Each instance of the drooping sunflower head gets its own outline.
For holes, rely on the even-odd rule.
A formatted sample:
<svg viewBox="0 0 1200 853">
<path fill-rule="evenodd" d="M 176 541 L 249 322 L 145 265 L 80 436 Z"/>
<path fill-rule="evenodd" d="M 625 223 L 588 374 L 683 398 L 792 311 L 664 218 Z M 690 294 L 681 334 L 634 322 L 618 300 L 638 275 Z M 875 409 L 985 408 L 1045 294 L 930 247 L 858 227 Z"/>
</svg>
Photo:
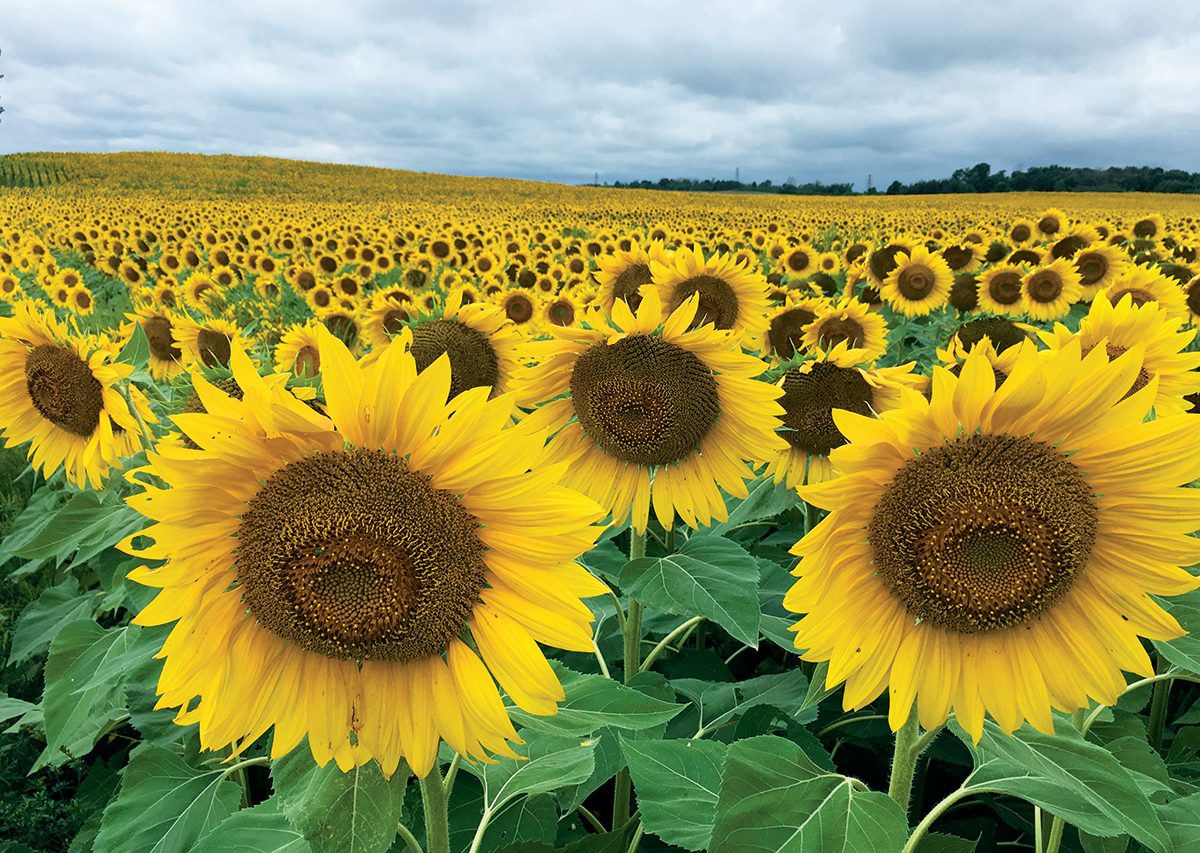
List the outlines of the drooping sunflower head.
<svg viewBox="0 0 1200 853">
<path fill-rule="evenodd" d="M 548 401 L 529 418 L 556 431 L 550 454 L 571 463 L 564 482 L 590 495 L 612 513 L 615 524 L 631 517 L 635 529 L 645 531 L 651 502 L 662 525 L 672 525 L 676 512 L 692 528 L 726 516 L 720 488 L 732 494 L 745 494 L 744 480 L 752 475 L 744 462 L 766 460 L 783 444 L 773 433 L 780 410 L 773 401 L 780 391 L 754 379 L 767 367 L 761 360 L 742 353 L 733 335 L 707 325 L 690 329 L 701 298 L 695 294 L 663 321 L 657 288 L 645 287 L 636 316 L 624 301 L 617 302 L 611 319 L 597 309 L 588 314 L 585 328 L 553 328 L 555 340 L 531 343 L 525 350 L 536 363 L 518 382 L 518 393 L 532 401 Z"/>
<path fill-rule="evenodd" d="M 869 310 L 867 305 L 858 300 L 844 300 L 818 311 L 816 319 L 809 323 L 804 332 L 804 343 L 811 352 L 819 349 L 830 350 L 843 342 L 848 349 L 866 351 L 870 360 L 877 358 L 887 351 L 887 324 L 883 317 Z"/>
<path fill-rule="evenodd" d="M 148 305 L 144 305 L 134 313 L 126 315 L 127 319 L 139 325 L 148 342 L 150 351 L 148 366 L 152 377 L 159 380 L 168 379 L 183 371 L 182 352 L 174 338 L 173 314 L 168 310 Z"/>
<path fill-rule="evenodd" d="M 946 304 L 953 281 L 953 274 L 950 267 L 942 255 L 930 252 L 921 245 L 906 253 L 898 253 L 895 257 L 896 264 L 885 280 L 880 292 L 883 300 L 906 316 L 919 316 L 928 314 Z"/>
<path fill-rule="evenodd" d="M 785 606 L 804 616 L 794 628 L 804 659 L 830 662 L 827 688 L 845 682 L 844 707 L 858 709 L 887 690 L 894 730 L 915 711 L 926 729 L 942 724 L 950 713 L 978 741 L 987 713 L 1009 734 L 1027 720 L 1040 731 L 1052 731 L 1051 709 L 1074 710 L 1095 701 L 1112 705 L 1125 685 L 1121 669 L 1148 676 L 1154 670 L 1138 638 L 1178 636 L 1178 624 L 1145 594 L 1179 594 L 1200 584 L 1178 566 L 1200 560 L 1200 543 L 1188 535 L 1200 494 L 1180 486 L 1200 474 L 1200 458 L 1176 450 L 1200 437 L 1200 422 L 1186 416 L 1144 421 L 1155 392 L 1151 386 L 1125 397 L 1140 364 L 1134 352 L 1111 361 L 1100 350 L 1083 356 L 1078 343 L 1043 356 L 1027 341 L 1008 379 L 997 388 L 989 361 L 978 348 L 966 356 L 960 377 L 937 367 L 931 400 L 907 392 L 900 407 L 873 420 L 850 412 L 834 412 L 834 422 L 850 442 L 830 455 L 838 475 L 826 484 L 803 488 L 801 496 L 831 513 L 792 550 L 802 558 Z M 1189 519 L 1168 521 L 1167 506 Z"/>
<path fill-rule="evenodd" d="M 526 713 L 553 714 L 563 692 L 537 643 L 582 651 L 591 648 L 591 611 L 579 600 L 604 588 L 573 561 L 596 541 L 600 511 L 593 502 L 557 484 L 564 467 L 543 465 L 545 432 L 511 422 L 512 397 L 489 399 L 483 388 L 449 400 L 450 362 L 444 357 L 420 374 L 405 341 L 396 340 L 368 366 L 355 362 L 347 348 L 320 326 L 320 359 L 326 378 L 327 416 L 301 403 L 276 376 L 262 377 L 240 348 L 231 358 L 240 395 L 231 395 L 198 377 L 195 385 L 205 411 L 174 418 L 198 449 L 165 445 L 145 469 L 166 484 L 128 501 L 154 523 L 121 544 L 129 552 L 166 563 L 134 570 L 129 577 L 160 592 L 133 620 L 140 625 L 175 623 L 164 649 L 160 707 L 180 707 L 179 724 L 199 722 L 202 747 L 240 752 L 273 727 L 271 755 L 279 758 L 306 738 L 316 762 L 348 769 L 374 759 L 390 777 L 403 759 L 421 777 L 432 769 L 441 738 L 462 755 L 486 761 L 518 741 L 496 684 Z M 154 543 L 140 551 L 132 543 L 138 535 Z M 545 518 L 553 518 L 553 537 L 546 537 Z"/>
<path fill-rule="evenodd" d="M 693 327 L 712 324 L 716 330 L 728 330 L 751 344 L 755 343 L 766 328 L 767 283 L 763 275 L 744 264 L 738 264 L 730 256 L 718 253 L 706 258 L 699 247 L 683 247 L 676 251 L 668 264 L 651 260 L 651 269 L 665 315 L 671 315 L 693 296 L 697 297 L 698 308 L 692 321 Z"/>
<path fill-rule="evenodd" d="M 114 362 L 115 348 L 102 340 L 74 336 L 65 325 L 25 300 L 14 305 L 12 317 L 0 319 L 0 426 L 8 447 L 30 443 L 29 455 L 35 468 L 47 478 L 62 466 L 70 483 L 79 487 L 101 488 L 111 470 L 141 447 L 141 432 L 117 385 L 132 373 L 132 366 Z"/>
</svg>

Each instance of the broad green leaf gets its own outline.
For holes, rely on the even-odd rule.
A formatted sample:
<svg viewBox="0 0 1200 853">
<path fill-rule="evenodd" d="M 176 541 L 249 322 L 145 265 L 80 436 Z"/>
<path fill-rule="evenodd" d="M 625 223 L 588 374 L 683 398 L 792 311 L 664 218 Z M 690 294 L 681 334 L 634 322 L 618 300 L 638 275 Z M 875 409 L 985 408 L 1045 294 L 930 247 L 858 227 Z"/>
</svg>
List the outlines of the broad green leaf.
<svg viewBox="0 0 1200 853">
<path fill-rule="evenodd" d="M 153 650 L 138 642 L 142 629 L 136 626 L 105 629 L 90 619 L 74 621 L 64 627 L 52 643 L 45 671 L 45 685 L 42 705 L 47 742 L 45 750 L 34 765 L 35 770 L 47 765 L 56 765 L 89 752 L 107 724 L 123 715 L 125 710 L 124 686 L 131 670 L 142 658 L 153 654 Z"/>
<path fill-rule="evenodd" d="M 1176 799 L 1164 805 L 1158 807 L 1158 815 L 1170 838 L 1172 849 L 1178 851 L 1200 850 L 1200 793 Z"/>
<path fill-rule="evenodd" d="M 324 767 L 318 767 L 305 743 L 272 764 L 271 773 L 279 809 L 317 853 L 325 851 L 344 851 L 348 853 L 369 853 L 387 851 L 394 840 L 409 776 L 403 767 L 389 781 L 384 778 L 377 764 L 371 763 L 343 773 L 332 761 Z"/>
<path fill-rule="evenodd" d="M 549 794 L 537 794 L 511 800 L 491 817 L 480 841 L 478 853 L 490 853 L 500 849 L 509 850 L 512 845 L 535 844 L 554 844 L 558 828 L 558 810 L 555 806 L 554 797 Z M 479 780 L 470 775 L 460 774 L 455 782 L 449 803 L 450 847 L 451 851 L 468 851 L 474 839 L 483 809 L 483 791 Z"/>
<path fill-rule="evenodd" d="M 1083 853 L 1125 853 L 1129 845 L 1129 836 L 1123 835 L 1112 837 L 1095 836 L 1079 830 L 1078 834 Z"/>
<path fill-rule="evenodd" d="M 199 840 L 194 849 L 194 853 L 309 853 L 311 846 L 301 833 L 292 827 L 287 819 L 278 809 L 278 804 L 272 799 L 253 807 L 236 812 L 225 819 L 210 832 Z"/>
<path fill-rule="evenodd" d="M 759 677 L 739 682 L 707 682 L 690 679 L 674 679 L 671 684 L 678 692 L 693 700 L 700 708 L 699 730 L 710 732 L 741 715 L 751 708 L 760 705 L 770 705 L 788 713 L 799 722 L 810 722 L 816 719 L 817 707 L 804 707 L 803 702 L 808 690 L 808 680 L 800 669 L 794 669 L 781 673 Z"/>
<path fill-rule="evenodd" d="M 1180 622 L 1181 626 L 1191 633 L 1169 641 L 1153 641 L 1155 648 L 1171 663 L 1192 673 L 1200 674 L 1200 604 L 1176 600 L 1163 602 L 1171 614 Z"/>
<path fill-rule="evenodd" d="M 965 784 L 969 788 L 1010 794 L 1034 804 L 1086 832 L 1101 836 L 1113 836 L 1128 833 L 1152 849 L 1166 851 L 1170 849 L 1168 836 L 1150 801 L 1138 782 L 1107 749 L 1082 739 L 1065 719 L 1059 718 L 1056 735 L 1043 735 L 1026 726 L 1007 737 L 992 721 L 986 722 L 983 736 L 978 745 L 972 746 L 968 736 L 960 734 L 975 756 L 976 767 Z"/>
<path fill-rule="evenodd" d="M 578 808 L 589 796 L 627 765 L 621 747 L 621 737 L 616 729 L 605 728 L 600 730 L 587 739 L 594 745 L 592 750 L 594 762 L 593 769 L 586 779 L 576 784 L 564 784 L 557 787 L 554 792 L 562 811 L 567 814 Z M 640 736 L 654 735 L 654 731 L 636 734 Z"/>
<path fill-rule="evenodd" d="M 13 555 L 28 559 L 54 559 L 60 566 L 72 557 L 72 564 L 85 562 L 145 524 L 145 519 L 125 503 L 117 491 L 84 491 L 73 494 L 67 502 L 55 510 L 37 532 L 26 540 L 11 547 Z"/>
<path fill-rule="evenodd" d="M 644 827 L 647 831 L 674 845 L 697 851 L 706 850 L 711 837 L 727 745 L 718 742 L 699 740 L 675 741 L 622 741 L 622 747 L 630 768 Z"/>
<path fill-rule="evenodd" d="M 711 845 L 712 850 L 783 853 L 878 851 L 899 851 L 908 835 L 907 819 L 902 809 L 885 794 L 866 791 L 860 782 L 821 770 L 796 745 L 780 737 L 756 737 L 735 742 L 728 747 Z"/>
<path fill-rule="evenodd" d="M 782 483 L 776 484 L 770 476 L 758 481 L 752 485 L 746 498 L 738 501 L 728 516 L 728 520 L 714 525 L 701 535 L 723 536 L 741 525 L 773 518 L 788 509 L 799 504 L 799 498 L 796 492 Z M 760 529 L 765 532 L 771 530 L 770 526 L 765 526 Z"/>
<path fill-rule="evenodd" d="M 0 724 L 9 720 L 21 717 L 38 706 L 35 704 L 19 699 L 0 694 Z"/>
<path fill-rule="evenodd" d="M 783 605 L 784 597 L 796 579 L 780 565 L 771 560 L 759 558 L 757 562 L 760 570 L 761 581 L 758 595 L 761 614 L 760 634 L 787 652 L 796 654 L 795 635 L 790 629 L 798 620 L 798 615 L 787 612 Z"/>
<path fill-rule="evenodd" d="M 559 665 L 556 668 L 567 698 L 558 706 L 558 714 L 548 717 L 540 717 L 515 709 L 510 712 L 514 720 L 527 727 L 552 734 L 567 735 L 583 735 L 592 733 L 604 727 L 612 727 L 631 730 L 644 730 L 669 721 L 687 706 L 658 699 L 600 675 L 582 674 Z"/>
<path fill-rule="evenodd" d="M 54 518 L 58 509 L 67 498 L 67 494 L 63 489 L 44 484 L 33 493 L 28 503 L 18 516 L 13 520 L 12 531 L 0 544 L 0 563 L 4 563 L 16 556 L 18 550 L 35 537 L 41 534 Z"/>
<path fill-rule="evenodd" d="M 163 853 L 188 851 L 236 809 L 240 798 L 240 786 L 225 779 L 225 768 L 202 769 L 191 766 L 171 751 L 156 747 L 144 747 L 135 751 L 125 771 L 118 795 L 106 808 L 95 844 L 95 853 L 123 853 L 130 850 Z"/>
<path fill-rule="evenodd" d="M 68 575 L 65 581 L 55 586 L 44 589 L 39 596 L 24 608 L 14 630 L 9 659 L 10 666 L 46 651 L 55 637 L 66 624 L 91 617 L 98 601 L 98 594 L 94 592 L 82 592 L 74 576 Z"/>
<path fill-rule="evenodd" d="M 720 537 L 701 535 L 687 540 L 676 554 L 658 558 L 642 558 L 630 562 L 621 570 L 618 581 L 623 591 L 643 604 L 670 613 L 687 616 L 703 616 L 726 629 L 732 636 L 753 647 L 758 647 L 760 616 L 757 594 L 759 573 L 757 561 L 736 543 Z"/>
<path fill-rule="evenodd" d="M 611 541 L 602 541 L 579 559 L 589 570 L 615 584 L 621 571 L 628 561 L 628 556 Z"/>
<path fill-rule="evenodd" d="M 526 740 L 527 760 L 501 759 L 494 764 L 485 765 L 478 773 L 483 783 L 485 807 L 494 813 L 513 798 L 522 794 L 550 793 L 560 786 L 578 784 L 589 778 L 594 766 L 594 740 L 581 741 L 578 737 L 561 737 L 522 730 L 521 737 Z"/>
<path fill-rule="evenodd" d="M 954 835 L 939 833 L 927 833 L 918 844 L 915 853 L 974 853 L 977 847 L 977 842 Z"/>
<path fill-rule="evenodd" d="M 118 361 L 140 368 L 146 368 L 151 352 L 149 342 L 140 323 L 135 323 L 130 338 L 118 354 Z"/>
</svg>

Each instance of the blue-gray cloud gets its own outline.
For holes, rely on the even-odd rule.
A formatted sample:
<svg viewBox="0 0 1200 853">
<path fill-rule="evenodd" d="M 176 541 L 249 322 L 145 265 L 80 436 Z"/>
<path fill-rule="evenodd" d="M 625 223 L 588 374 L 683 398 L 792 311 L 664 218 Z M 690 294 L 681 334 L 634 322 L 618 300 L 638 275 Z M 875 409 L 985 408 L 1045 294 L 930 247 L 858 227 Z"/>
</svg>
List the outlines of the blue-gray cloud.
<svg viewBox="0 0 1200 853">
<path fill-rule="evenodd" d="M 435 4 L 353 3 L 125 2 L 107 4 L 47 2 L 6 9 L 0 28 L 0 97 L 6 110 L 0 129 L 0 150 L 164 150 L 263 154 L 476 175 L 498 175 L 582 182 L 598 171 L 604 179 L 728 176 L 856 182 L 943 176 L 956 167 L 986 161 L 998 169 L 1055 162 L 1091 166 L 1143 164 L 1200 170 L 1200 7 L 1189 1 L 1159 3 L 1149 15 L 1114 1 L 1052 8 L 1042 1 L 976 5 L 929 0 L 885 8 L 879 3 L 685 2 L 582 4 L 446 2 Z"/>
</svg>

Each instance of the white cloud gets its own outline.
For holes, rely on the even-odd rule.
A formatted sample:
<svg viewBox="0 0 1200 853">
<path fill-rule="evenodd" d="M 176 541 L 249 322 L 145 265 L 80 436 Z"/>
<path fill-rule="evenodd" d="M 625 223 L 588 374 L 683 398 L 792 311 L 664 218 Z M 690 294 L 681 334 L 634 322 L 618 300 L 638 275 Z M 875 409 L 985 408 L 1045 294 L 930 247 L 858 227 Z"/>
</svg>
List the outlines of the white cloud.
<svg viewBox="0 0 1200 853">
<path fill-rule="evenodd" d="M 0 30 L 0 101 L 6 108 L 0 134 L 2 150 L 164 150 L 270 154 L 423 170 L 584 181 L 597 171 L 606 179 L 730 175 L 737 166 L 746 178 L 855 181 L 861 188 L 869 171 L 877 183 L 947 175 L 954 168 L 985 160 L 998 169 L 1055 162 L 1079 165 L 1152 164 L 1200 171 L 1200 13 L 1192 2 L 1163 3 L 1136 17 L 1116 2 L 1049 9 L 1043 1 L 976 6 L 928 0 L 899 8 L 850 0 L 836 4 L 768 2 L 559 4 L 450 2 L 435 5 L 378 3 L 128 2 L 113 4 L 46 2 L 7 9 Z"/>
</svg>

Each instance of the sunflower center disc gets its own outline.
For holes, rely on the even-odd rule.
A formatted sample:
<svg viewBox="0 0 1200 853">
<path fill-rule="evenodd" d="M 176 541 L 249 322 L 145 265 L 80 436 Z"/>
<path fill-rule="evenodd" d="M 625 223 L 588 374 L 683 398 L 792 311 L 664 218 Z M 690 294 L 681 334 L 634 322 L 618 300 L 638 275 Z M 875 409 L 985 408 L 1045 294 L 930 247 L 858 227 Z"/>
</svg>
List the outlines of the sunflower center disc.
<svg viewBox="0 0 1200 853">
<path fill-rule="evenodd" d="M 768 333 L 768 340 L 774 352 L 782 359 L 790 359 L 802 345 L 803 331 L 816 317 L 815 313 L 802 308 L 794 308 L 777 314 L 770 322 Z"/>
<path fill-rule="evenodd" d="M 1007 435 L 976 435 L 961 437 L 921 454 L 898 472 L 877 502 L 868 535 L 879 577 L 916 617 L 950 631 L 973 633 L 1019 625 L 1048 611 L 1061 599 L 1087 563 L 1097 531 L 1097 509 L 1090 486 L 1068 458 L 1040 442 Z"/>
<path fill-rule="evenodd" d="M 515 323 L 523 323 L 527 322 L 532 318 L 534 311 L 532 301 L 523 295 L 517 294 L 507 300 L 505 304 L 505 309 L 507 317 Z"/>
<path fill-rule="evenodd" d="M 570 303 L 565 301 L 560 301 L 555 303 L 550 307 L 549 314 L 550 321 L 555 325 L 566 327 L 571 325 L 574 320 L 574 309 Z"/>
<path fill-rule="evenodd" d="M 840 343 L 845 342 L 847 347 L 852 349 L 861 347 L 865 341 L 867 335 L 861 324 L 855 320 L 848 318 L 831 318 L 822 322 L 819 328 L 819 341 L 825 349 L 830 349 Z"/>
<path fill-rule="evenodd" d="M 51 344 L 43 344 L 33 349 L 26 358 L 25 367 L 27 390 L 33 405 L 43 417 L 70 433 L 85 438 L 90 438 L 98 426 L 103 408 L 103 388 L 88 366 L 73 349 Z"/>
<path fill-rule="evenodd" d="M 1097 254 L 1086 254 L 1077 258 L 1077 267 L 1083 286 L 1090 286 L 1102 280 L 1107 272 L 1107 264 L 1103 257 Z"/>
<path fill-rule="evenodd" d="M 1035 301 L 1043 303 L 1051 303 L 1058 299 L 1063 289 L 1063 282 L 1058 273 L 1052 270 L 1041 270 L 1033 274 L 1028 280 L 1028 294 Z"/>
<path fill-rule="evenodd" d="M 1188 285 L 1185 290 L 1186 296 L 1186 303 L 1190 311 L 1195 315 L 1200 316 L 1200 278 L 1196 281 Z"/>
<path fill-rule="evenodd" d="M 668 309 L 668 314 L 677 309 L 694 294 L 699 293 L 699 302 L 696 314 L 689 328 L 694 328 L 711 323 L 718 329 L 726 330 L 733 328 L 738 316 L 738 299 L 729 283 L 716 276 L 703 274 L 685 279 L 674 286 Z"/>
<path fill-rule="evenodd" d="M 147 338 L 152 356 L 161 361 L 177 361 L 181 356 L 181 351 L 172 339 L 172 326 L 169 320 L 163 317 L 152 317 L 142 322 L 142 329 Z"/>
<path fill-rule="evenodd" d="M 658 337 L 632 336 L 611 344 L 597 343 L 576 360 L 570 383 L 577 418 L 586 435 L 609 455 L 627 462 L 650 466 L 673 463 L 690 455 L 717 421 L 720 411 L 717 384 L 708 367 L 694 354 Z"/>
<path fill-rule="evenodd" d="M 928 295 L 933 288 L 935 280 L 933 271 L 926 266 L 919 264 L 913 264 L 901 270 L 898 282 L 898 290 L 907 300 L 919 301 Z"/>
<path fill-rule="evenodd" d="M 477 536 L 478 521 L 449 492 L 433 489 L 428 476 L 409 470 L 404 461 L 384 451 L 359 450 L 320 453 L 289 464 L 272 475 L 250 501 L 238 532 L 237 579 L 249 610 L 266 629 L 305 649 L 334 659 L 410 661 L 443 652 L 464 627 L 485 584 L 484 546 Z"/>
<path fill-rule="evenodd" d="M 860 372 L 852 368 L 844 368 L 825 362 L 815 362 L 808 373 L 795 367 L 786 374 L 783 384 L 784 394 L 779 402 L 785 411 L 783 421 L 785 428 L 780 434 L 791 446 L 813 455 L 827 456 L 833 449 L 846 443 L 846 439 L 837 428 L 832 416 L 832 409 L 844 409 L 863 415 L 871 414 L 872 389 Z"/>
<path fill-rule="evenodd" d="M 1021 291 L 1021 277 L 1018 272 L 1007 271 L 996 274 L 989 280 L 989 294 L 996 303 L 1003 305 L 1015 304 L 1020 299 Z"/>
<path fill-rule="evenodd" d="M 795 250 L 787 256 L 787 266 L 790 271 L 795 272 L 802 272 L 807 269 L 810 263 L 810 258 L 808 254 L 802 250 Z"/>
<path fill-rule="evenodd" d="M 231 342 L 226 334 L 210 329 L 202 329 L 197 338 L 197 345 L 203 364 L 209 367 L 228 366 L 231 355 Z"/>
<path fill-rule="evenodd" d="M 652 274 L 648 265 L 644 263 L 634 263 L 624 269 L 614 280 L 613 289 L 614 299 L 624 300 L 632 310 L 636 311 L 641 301 L 640 287 L 652 281 Z"/>
<path fill-rule="evenodd" d="M 967 351 L 984 338 L 990 339 L 997 353 L 1001 353 L 1010 347 L 1021 343 L 1027 336 L 1013 323 L 1001 317 L 985 317 L 971 321 L 960 326 L 954 335 Z"/>
<path fill-rule="evenodd" d="M 873 252 L 868 261 L 868 266 L 876 280 L 882 282 L 899 264 L 898 255 L 909 251 L 907 247 L 897 244 L 890 244 Z"/>
<path fill-rule="evenodd" d="M 485 334 L 456 320 L 438 320 L 414 326 L 411 351 L 418 371 L 423 371 L 444 353 L 449 355 L 451 370 L 450 399 L 471 388 L 483 386 L 494 387 L 499 379 L 499 359 Z"/>
<path fill-rule="evenodd" d="M 1123 297 L 1127 295 L 1130 296 L 1132 304 L 1138 308 L 1152 302 L 1156 301 L 1155 296 L 1150 292 L 1144 289 L 1138 288 L 1130 288 L 1118 292 L 1112 296 L 1110 301 L 1115 305 Z"/>
</svg>

